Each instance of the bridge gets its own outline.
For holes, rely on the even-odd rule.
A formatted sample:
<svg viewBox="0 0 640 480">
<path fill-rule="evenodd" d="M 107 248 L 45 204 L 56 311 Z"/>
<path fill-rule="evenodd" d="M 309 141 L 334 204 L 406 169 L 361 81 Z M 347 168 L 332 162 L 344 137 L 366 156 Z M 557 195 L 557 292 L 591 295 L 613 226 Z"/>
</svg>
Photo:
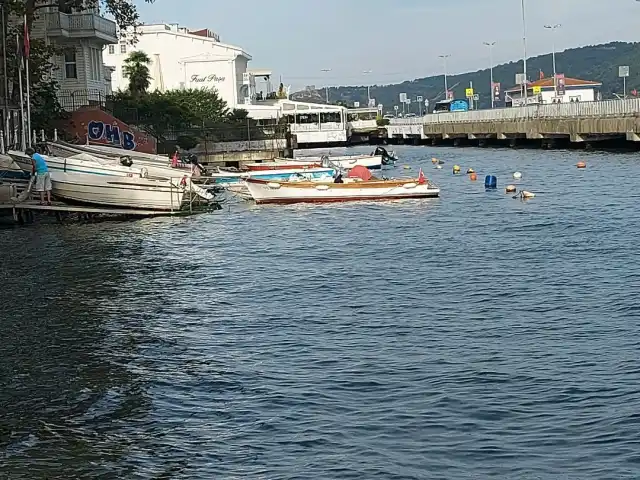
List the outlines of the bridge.
<svg viewBox="0 0 640 480">
<path fill-rule="evenodd" d="M 593 102 L 583 102 L 537 105 L 462 112 L 449 112 L 404 119 L 392 119 L 386 128 L 389 141 L 408 141 L 416 143 L 428 142 L 434 144 L 449 142 L 455 144 L 466 143 L 484 145 L 491 143 L 507 143 L 513 145 L 526 142 L 537 142 L 546 146 L 553 146 L 559 144 L 577 143 L 588 144 L 601 141 L 617 141 L 640 142 L 640 98 Z"/>
</svg>

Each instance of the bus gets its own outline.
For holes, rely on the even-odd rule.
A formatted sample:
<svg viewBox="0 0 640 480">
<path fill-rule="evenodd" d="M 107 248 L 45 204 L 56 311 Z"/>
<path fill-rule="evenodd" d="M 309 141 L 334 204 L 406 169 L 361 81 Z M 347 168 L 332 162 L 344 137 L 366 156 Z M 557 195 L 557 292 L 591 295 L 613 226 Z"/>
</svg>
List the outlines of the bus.
<svg viewBox="0 0 640 480">
<path fill-rule="evenodd" d="M 434 107 L 433 113 L 457 112 L 458 111 L 469 111 L 469 103 L 465 100 L 456 100 L 448 99 L 437 102 Z"/>
</svg>

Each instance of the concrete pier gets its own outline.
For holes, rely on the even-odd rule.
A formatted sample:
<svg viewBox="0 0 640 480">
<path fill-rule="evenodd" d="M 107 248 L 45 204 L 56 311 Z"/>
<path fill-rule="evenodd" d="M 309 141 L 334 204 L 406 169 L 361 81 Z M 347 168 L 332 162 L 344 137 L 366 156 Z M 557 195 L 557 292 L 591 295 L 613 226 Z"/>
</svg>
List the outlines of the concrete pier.
<svg viewBox="0 0 640 480">
<path fill-rule="evenodd" d="M 594 102 L 553 104 L 460 112 L 433 114 L 418 118 L 404 119 L 393 119 L 387 127 L 388 142 L 404 142 L 437 144 L 441 142 L 485 146 L 489 144 L 497 144 L 514 145 L 518 143 L 534 143 L 549 148 L 573 143 L 588 144 L 607 141 L 622 144 L 628 142 L 640 142 L 640 98 Z"/>
</svg>

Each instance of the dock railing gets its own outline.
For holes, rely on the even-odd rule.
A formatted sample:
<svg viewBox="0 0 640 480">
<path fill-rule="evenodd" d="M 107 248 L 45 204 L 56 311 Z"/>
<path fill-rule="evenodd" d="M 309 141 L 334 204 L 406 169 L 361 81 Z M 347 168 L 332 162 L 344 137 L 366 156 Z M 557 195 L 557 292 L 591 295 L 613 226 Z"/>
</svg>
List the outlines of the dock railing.
<svg viewBox="0 0 640 480">
<path fill-rule="evenodd" d="M 640 98 L 611 100 L 596 102 L 581 102 L 535 105 L 524 107 L 512 107 L 461 112 L 449 112 L 434 114 L 429 114 L 422 117 L 390 119 L 390 125 L 409 125 L 455 123 L 483 122 L 514 121 L 544 119 L 578 118 L 599 117 L 623 117 L 640 115 Z"/>
</svg>

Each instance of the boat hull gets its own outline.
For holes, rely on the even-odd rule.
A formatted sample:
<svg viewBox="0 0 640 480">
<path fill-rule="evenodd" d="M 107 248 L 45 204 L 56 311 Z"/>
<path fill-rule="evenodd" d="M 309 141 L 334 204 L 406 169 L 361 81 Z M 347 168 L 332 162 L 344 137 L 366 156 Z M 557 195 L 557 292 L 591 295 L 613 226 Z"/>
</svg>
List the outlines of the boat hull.
<svg viewBox="0 0 640 480">
<path fill-rule="evenodd" d="M 113 176 L 98 176 L 59 172 L 51 172 L 52 186 L 52 192 L 55 196 L 65 200 L 86 204 L 135 209 L 171 211 L 180 209 L 185 198 L 186 188 L 170 180 L 119 177 Z"/>
<path fill-rule="evenodd" d="M 249 191 L 254 200 L 259 204 L 325 203 L 360 201 L 382 201 L 439 197 L 440 190 L 437 186 L 429 182 L 421 184 L 416 180 L 411 179 L 403 180 L 391 180 L 364 182 L 351 182 L 342 184 L 311 182 L 292 183 L 286 182 L 280 183 L 249 179 L 245 182 Z"/>
</svg>

